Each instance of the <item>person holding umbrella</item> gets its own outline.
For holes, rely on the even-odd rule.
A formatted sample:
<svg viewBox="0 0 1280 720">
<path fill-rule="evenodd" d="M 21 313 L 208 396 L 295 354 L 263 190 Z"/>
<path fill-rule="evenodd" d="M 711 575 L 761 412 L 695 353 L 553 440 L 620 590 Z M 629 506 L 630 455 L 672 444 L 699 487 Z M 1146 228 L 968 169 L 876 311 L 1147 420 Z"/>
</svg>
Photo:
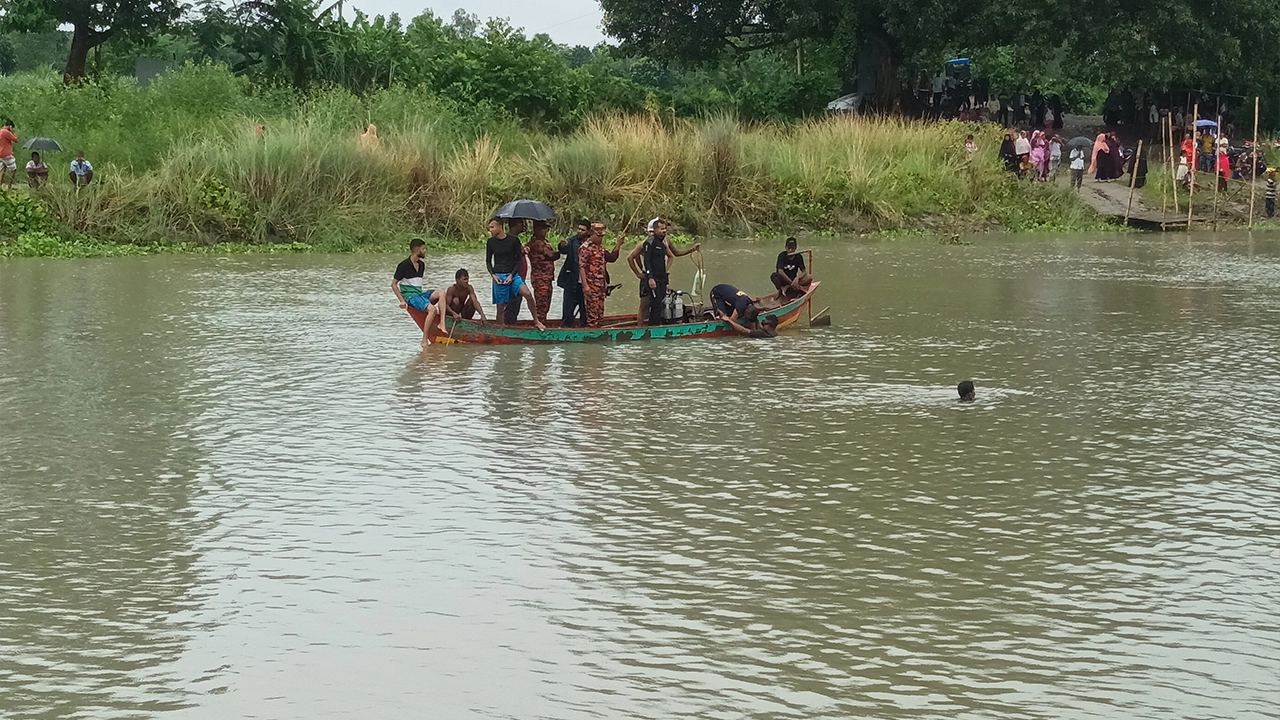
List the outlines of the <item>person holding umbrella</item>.
<svg viewBox="0 0 1280 720">
<path fill-rule="evenodd" d="M 31 160 L 27 163 L 26 168 L 30 187 L 37 188 L 42 184 L 47 182 L 49 170 L 47 166 L 42 160 L 39 152 L 31 152 Z"/>
<path fill-rule="evenodd" d="M 525 252 L 528 258 L 530 281 L 536 301 L 533 307 L 535 317 L 542 323 L 546 323 L 552 300 L 552 288 L 555 277 L 554 262 L 560 258 L 560 253 L 551 247 L 546 238 L 550 225 L 545 221 L 534 221 L 532 237 L 525 247 Z"/>
<path fill-rule="evenodd" d="M 1069 186 L 1078 191 L 1081 189 L 1085 168 L 1085 158 L 1089 153 L 1086 148 L 1092 148 L 1092 141 L 1085 137 L 1078 137 L 1070 141 L 1071 152 L 1069 157 L 1070 179 Z"/>
</svg>

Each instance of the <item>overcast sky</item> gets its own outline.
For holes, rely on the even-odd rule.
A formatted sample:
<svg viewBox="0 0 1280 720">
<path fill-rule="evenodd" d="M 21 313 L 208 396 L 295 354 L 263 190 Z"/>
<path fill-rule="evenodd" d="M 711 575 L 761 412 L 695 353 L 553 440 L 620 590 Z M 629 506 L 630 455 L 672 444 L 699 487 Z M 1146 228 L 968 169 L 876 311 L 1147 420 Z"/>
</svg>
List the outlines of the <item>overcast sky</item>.
<svg viewBox="0 0 1280 720">
<path fill-rule="evenodd" d="M 560 44 L 593 46 L 605 39 L 600 27 L 602 14 L 598 0 L 448 0 L 425 3 L 421 0 L 348 0 L 346 7 L 356 7 L 370 15 L 399 13 L 405 23 L 428 9 L 447 21 L 459 7 L 486 20 L 493 17 L 507 17 L 514 26 L 523 28 L 531 36 L 544 31 Z"/>
</svg>

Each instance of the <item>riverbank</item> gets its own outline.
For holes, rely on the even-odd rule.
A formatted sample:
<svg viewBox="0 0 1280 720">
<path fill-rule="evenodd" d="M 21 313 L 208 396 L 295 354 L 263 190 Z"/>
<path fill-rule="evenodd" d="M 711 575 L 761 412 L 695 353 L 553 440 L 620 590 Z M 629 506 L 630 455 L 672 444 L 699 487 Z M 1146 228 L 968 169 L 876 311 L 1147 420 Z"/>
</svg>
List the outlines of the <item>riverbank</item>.
<svg viewBox="0 0 1280 720">
<path fill-rule="evenodd" d="M 871 234 L 1094 229 L 1104 221 L 1063 188 L 1016 182 L 1001 171 L 995 126 L 839 116 L 788 124 L 751 124 L 724 117 L 690 121 L 641 116 L 599 116 L 571 134 L 553 135 L 522 128 L 498 110 L 459 108 L 426 93 L 400 88 L 357 97 L 339 89 L 304 97 L 261 95 L 220 67 L 200 66 L 173 71 L 146 89 L 128 86 L 65 88 L 51 76 L 0 79 L 15 98 L 14 114 L 21 139 L 44 135 L 62 140 L 67 151 L 47 156 L 53 182 L 39 190 L 17 189 L 0 200 L 0 253 L 11 255 L 203 251 L 207 248 L 350 251 L 403 245 L 411 236 L 435 237 L 442 244 L 480 240 L 492 209 L 517 196 L 537 197 L 555 206 L 566 226 L 575 217 L 600 218 L 617 231 L 631 218 L 669 217 L 679 231 L 696 236 L 749 236 L 805 232 Z M 95 163 L 95 184 L 76 190 L 61 170 L 80 148 Z M 371 122 L 380 129 L 378 143 L 361 141 L 360 129 Z M 967 134 L 976 133 L 980 151 L 971 159 L 962 147 Z"/>
</svg>

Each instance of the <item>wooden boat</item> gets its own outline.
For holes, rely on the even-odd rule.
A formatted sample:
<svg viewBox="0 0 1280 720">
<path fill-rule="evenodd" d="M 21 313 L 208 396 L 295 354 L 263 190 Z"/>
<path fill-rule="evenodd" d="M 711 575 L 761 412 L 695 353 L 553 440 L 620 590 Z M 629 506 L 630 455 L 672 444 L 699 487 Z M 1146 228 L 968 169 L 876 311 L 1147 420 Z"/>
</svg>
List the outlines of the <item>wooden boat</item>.
<svg viewBox="0 0 1280 720">
<path fill-rule="evenodd" d="M 560 327 L 560 320 L 548 320 L 545 330 L 538 330 L 530 320 L 521 320 L 515 325 L 506 326 L 491 322 L 447 319 L 448 333 L 441 334 L 436 324 L 428 337 L 435 343 L 503 344 L 543 344 L 627 341 L 649 339 L 665 339 L 678 340 L 736 335 L 736 331 L 725 321 L 698 318 L 690 322 L 652 326 L 638 325 L 635 314 L 605 317 L 600 328 Z M 814 281 L 803 296 L 781 304 L 774 296 L 754 299 L 761 308 L 760 317 L 772 316 L 777 318 L 779 329 L 794 324 L 811 306 L 812 298 L 820 283 Z M 421 329 L 427 316 L 423 312 L 410 308 L 408 312 Z"/>
</svg>

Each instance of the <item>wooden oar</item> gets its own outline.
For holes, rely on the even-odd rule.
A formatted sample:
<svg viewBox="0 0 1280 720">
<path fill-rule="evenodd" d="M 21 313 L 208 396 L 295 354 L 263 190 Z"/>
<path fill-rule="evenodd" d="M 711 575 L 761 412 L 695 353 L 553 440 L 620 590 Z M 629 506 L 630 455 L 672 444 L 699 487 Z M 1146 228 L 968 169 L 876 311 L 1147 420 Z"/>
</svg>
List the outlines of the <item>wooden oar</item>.
<svg viewBox="0 0 1280 720">
<path fill-rule="evenodd" d="M 831 322 L 831 316 L 827 314 L 830 309 L 829 305 L 820 311 L 810 319 L 810 327 L 821 326 L 830 326 Z"/>
<path fill-rule="evenodd" d="M 457 343 L 457 341 L 452 338 L 452 334 L 457 325 L 455 320 L 455 322 L 449 325 L 449 334 L 444 338 L 437 337 L 434 341 L 438 344 L 448 345 Z"/>
</svg>

